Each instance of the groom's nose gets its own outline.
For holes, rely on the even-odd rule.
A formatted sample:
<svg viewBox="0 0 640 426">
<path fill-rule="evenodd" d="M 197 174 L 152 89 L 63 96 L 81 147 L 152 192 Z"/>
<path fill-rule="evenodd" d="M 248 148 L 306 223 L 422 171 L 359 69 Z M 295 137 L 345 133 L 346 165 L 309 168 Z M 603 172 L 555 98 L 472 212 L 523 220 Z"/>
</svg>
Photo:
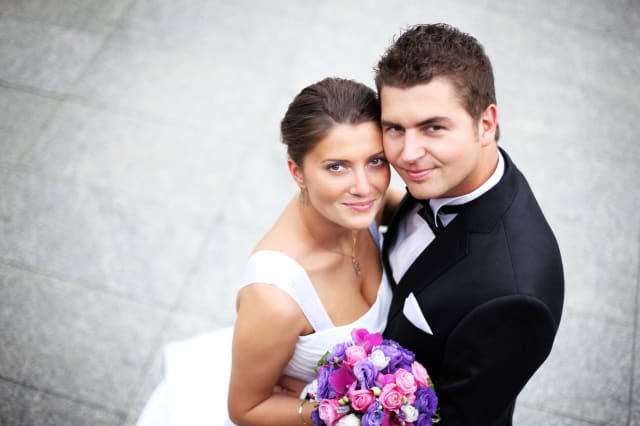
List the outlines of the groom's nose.
<svg viewBox="0 0 640 426">
<path fill-rule="evenodd" d="M 412 163 L 423 156 L 425 155 L 425 150 L 422 142 L 416 129 L 408 129 L 405 133 L 400 157 L 403 162 L 408 163 Z"/>
</svg>

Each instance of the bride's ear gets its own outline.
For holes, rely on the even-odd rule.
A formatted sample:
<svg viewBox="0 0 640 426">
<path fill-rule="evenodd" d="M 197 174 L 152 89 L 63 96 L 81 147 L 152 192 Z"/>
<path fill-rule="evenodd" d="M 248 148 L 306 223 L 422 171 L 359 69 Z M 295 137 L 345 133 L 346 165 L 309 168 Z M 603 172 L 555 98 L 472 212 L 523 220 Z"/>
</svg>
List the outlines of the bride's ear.
<svg viewBox="0 0 640 426">
<path fill-rule="evenodd" d="M 298 186 L 301 190 L 305 189 L 304 177 L 302 168 L 294 161 L 289 157 L 287 163 L 290 173 Z"/>
</svg>

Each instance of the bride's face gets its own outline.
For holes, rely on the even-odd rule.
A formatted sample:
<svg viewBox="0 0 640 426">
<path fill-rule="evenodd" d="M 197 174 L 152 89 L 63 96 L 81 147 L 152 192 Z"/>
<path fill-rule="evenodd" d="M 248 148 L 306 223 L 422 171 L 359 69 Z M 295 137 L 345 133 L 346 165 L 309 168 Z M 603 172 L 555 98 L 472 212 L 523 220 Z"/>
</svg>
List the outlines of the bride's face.
<svg viewBox="0 0 640 426">
<path fill-rule="evenodd" d="M 307 203 L 328 220 L 346 228 L 361 229 L 368 227 L 374 220 L 376 214 L 383 205 L 383 199 L 390 181 L 390 170 L 383 151 L 381 132 L 377 123 L 367 122 L 355 125 L 340 124 L 333 127 L 326 136 L 303 158 L 303 170 L 299 170 L 306 193 Z"/>
</svg>

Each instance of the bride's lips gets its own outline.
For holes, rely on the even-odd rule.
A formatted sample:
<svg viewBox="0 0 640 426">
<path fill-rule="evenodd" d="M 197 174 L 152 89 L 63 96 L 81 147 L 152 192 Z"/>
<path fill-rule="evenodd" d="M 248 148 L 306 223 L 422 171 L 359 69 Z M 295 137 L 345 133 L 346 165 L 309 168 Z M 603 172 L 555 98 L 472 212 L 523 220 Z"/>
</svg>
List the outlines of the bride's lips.
<svg viewBox="0 0 640 426">
<path fill-rule="evenodd" d="M 417 182 L 421 181 L 429 175 L 434 169 L 432 168 L 428 168 L 426 169 L 412 170 L 406 169 L 404 170 L 405 174 L 409 180 Z"/>
<path fill-rule="evenodd" d="M 367 212 L 373 207 L 375 200 L 371 200 L 367 201 L 350 203 L 344 203 L 344 205 L 358 212 Z"/>
</svg>

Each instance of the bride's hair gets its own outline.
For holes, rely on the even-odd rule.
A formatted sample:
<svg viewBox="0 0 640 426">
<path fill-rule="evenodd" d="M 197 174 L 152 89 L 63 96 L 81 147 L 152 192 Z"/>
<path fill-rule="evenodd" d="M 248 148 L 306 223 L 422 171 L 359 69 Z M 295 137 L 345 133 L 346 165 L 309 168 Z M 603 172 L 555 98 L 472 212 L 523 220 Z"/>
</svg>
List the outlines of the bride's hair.
<svg viewBox="0 0 640 426">
<path fill-rule="evenodd" d="M 359 124 L 365 122 L 380 122 L 380 107 L 375 92 L 365 85 L 352 80 L 337 78 L 326 78 L 303 89 L 291 102 L 285 115 L 281 122 L 281 133 L 282 141 L 287 147 L 288 156 L 301 168 L 304 157 L 336 124 Z"/>
</svg>

